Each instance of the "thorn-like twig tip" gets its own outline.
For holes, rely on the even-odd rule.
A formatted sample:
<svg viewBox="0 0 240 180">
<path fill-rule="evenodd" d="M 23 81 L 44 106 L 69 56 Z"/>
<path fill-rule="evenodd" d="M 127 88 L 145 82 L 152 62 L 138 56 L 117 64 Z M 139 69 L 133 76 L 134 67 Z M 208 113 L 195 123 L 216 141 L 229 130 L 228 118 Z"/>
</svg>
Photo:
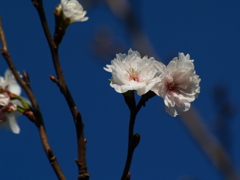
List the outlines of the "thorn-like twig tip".
<svg viewBox="0 0 240 180">
<path fill-rule="evenodd" d="M 23 74 L 23 79 L 27 85 L 28 84 L 30 83 L 30 79 L 28 74 L 24 69 Z"/>
<path fill-rule="evenodd" d="M 54 83 L 58 83 L 58 80 L 55 76 L 51 75 L 49 77 Z"/>
<path fill-rule="evenodd" d="M 126 179 L 126 180 L 130 180 L 131 174 L 128 172 Z"/>
</svg>

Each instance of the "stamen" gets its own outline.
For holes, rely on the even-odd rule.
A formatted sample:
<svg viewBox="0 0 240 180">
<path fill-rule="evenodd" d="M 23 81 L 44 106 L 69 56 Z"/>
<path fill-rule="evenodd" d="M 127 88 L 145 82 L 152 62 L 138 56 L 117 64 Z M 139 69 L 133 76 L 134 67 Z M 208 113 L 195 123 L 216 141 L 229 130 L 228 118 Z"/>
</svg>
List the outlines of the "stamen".
<svg viewBox="0 0 240 180">
<path fill-rule="evenodd" d="M 140 82 L 140 80 L 139 76 L 135 73 L 134 69 L 129 70 L 131 71 L 131 74 L 129 75 L 129 79 L 132 80 L 139 82 Z"/>
</svg>

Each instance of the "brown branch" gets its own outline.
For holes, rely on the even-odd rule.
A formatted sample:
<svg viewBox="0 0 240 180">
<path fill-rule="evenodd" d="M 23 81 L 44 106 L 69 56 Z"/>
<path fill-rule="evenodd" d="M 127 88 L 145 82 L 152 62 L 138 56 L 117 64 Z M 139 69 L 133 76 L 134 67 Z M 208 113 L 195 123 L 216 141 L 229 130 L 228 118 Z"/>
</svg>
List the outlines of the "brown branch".
<svg viewBox="0 0 240 180">
<path fill-rule="evenodd" d="M 128 151 L 125 166 L 122 175 L 121 180 L 126 180 L 130 178 L 129 172 L 131 165 L 132 160 L 134 151 L 135 149 L 138 145 L 140 141 L 140 135 L 136 134 L 134 134 L 134 126 L 136 118 L 136 117 L 142 106 L 145 106 L 145 104 L 148 100 L 149 99 L 155 96 L 155 93 L 151 91 L 149 91 L 149 92 L 143 95 L 137 105 L 134 109 L 130 109 L 131 114 L 130 115 L 129 127 L 128 138 Z"/>
<path fill-rule="evenodd" d="M 36 99 L 30 87 L 29 80 L 28 76 L 24 72 L 24 80 L 22 79 L 21 78 L 15 67 L 8 50 L 7 44 L 2 26 L 1 16 L 0 19 L 0 39 L 2 43 L 2 48 L 1 53 L 8 65 L 11 70 L 17 81 L 24 90 L 26 93 L 32 105 L 33 116 L 29 111 L 27 117 L 33 117 L 30 120 L 34 122 L 38 129 L 42 143 L 45 152 L 53 169 L 57 176 L 59 180 L 64 180 L 66 179 L 58 163 L 57 159 L 54 155 L 52 151 L 48 142 L 48 141 L 44 125 L 44 123 L 41 112 Z"/>
<path fill-rule="evenodd" d="M 77 162 L 79 173 L 78 179 L 81 180 L 88 180 L 90 176 L 90 175 L 87 170 L 86 161 L 86 148 L 84 138 L 84 125 L 82 122 L 82 118 L 80 113 L 77 108 L 75 103 L 65 81 L 62 69 L 60 63 L 58 53 L 58 47 L 54 42 L 51 35 L 47 22 L 44 11 L 42 0 L 32 0 L 33 5 L 34 5 L 38 12 L 43 29 L 50 48 L 53 62 L 57 77 L 57 78 L 53 76 L 50 76 L 51 80 L 57 84 L 61 92 L 64 96 L 66 100 L 72 115 L 76 129 L 77 136 L 78 150 L 78 158 Z"/>
</svg>

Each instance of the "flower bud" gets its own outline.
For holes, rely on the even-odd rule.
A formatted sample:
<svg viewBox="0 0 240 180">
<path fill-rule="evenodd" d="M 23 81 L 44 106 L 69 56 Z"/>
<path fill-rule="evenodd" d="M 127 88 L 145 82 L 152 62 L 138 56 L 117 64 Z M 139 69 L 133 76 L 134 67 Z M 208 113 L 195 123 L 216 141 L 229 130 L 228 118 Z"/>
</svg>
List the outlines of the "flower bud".
<svg viewBox="0 0 240 180">
<path fill-rule="evenodd" d="M 140 134 L 136 133 L 137 134 L 134 134 L 131 140 L 131 144 L 133 149 L 135 149 L 138 145 L 140 141 Z"/>
</svg>

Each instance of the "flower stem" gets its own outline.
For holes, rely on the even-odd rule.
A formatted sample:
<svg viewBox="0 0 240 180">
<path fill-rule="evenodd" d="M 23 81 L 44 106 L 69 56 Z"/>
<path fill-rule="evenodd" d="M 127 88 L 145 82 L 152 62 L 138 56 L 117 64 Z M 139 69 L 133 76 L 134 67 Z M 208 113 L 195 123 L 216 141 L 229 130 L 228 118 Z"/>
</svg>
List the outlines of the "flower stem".
<svg viewBox="0 0 240 180">
<path fill-rule="evenodd" d="M 122 175 L 121 180 L 127 180 L 129 171 L 130 169 L 133 156 L 134 151 L 136 147 L 137 147 L 140 140 L 140 136 L 137 134 L 134 134 L 134 128 L 136 117 L 142 106 L 145 106 L 145 104 L 148 100 L 149 99 L 155 96 L 155 93 L 151 91 L 149 91 L 149 92 L 143 95 L 137 105 L 134 109 L 130 111 L 129 131 L 128 134 L 128 151 L 125 166 Z M 139 138 L 137 137 L 139 136 Z"/>
</svg>

